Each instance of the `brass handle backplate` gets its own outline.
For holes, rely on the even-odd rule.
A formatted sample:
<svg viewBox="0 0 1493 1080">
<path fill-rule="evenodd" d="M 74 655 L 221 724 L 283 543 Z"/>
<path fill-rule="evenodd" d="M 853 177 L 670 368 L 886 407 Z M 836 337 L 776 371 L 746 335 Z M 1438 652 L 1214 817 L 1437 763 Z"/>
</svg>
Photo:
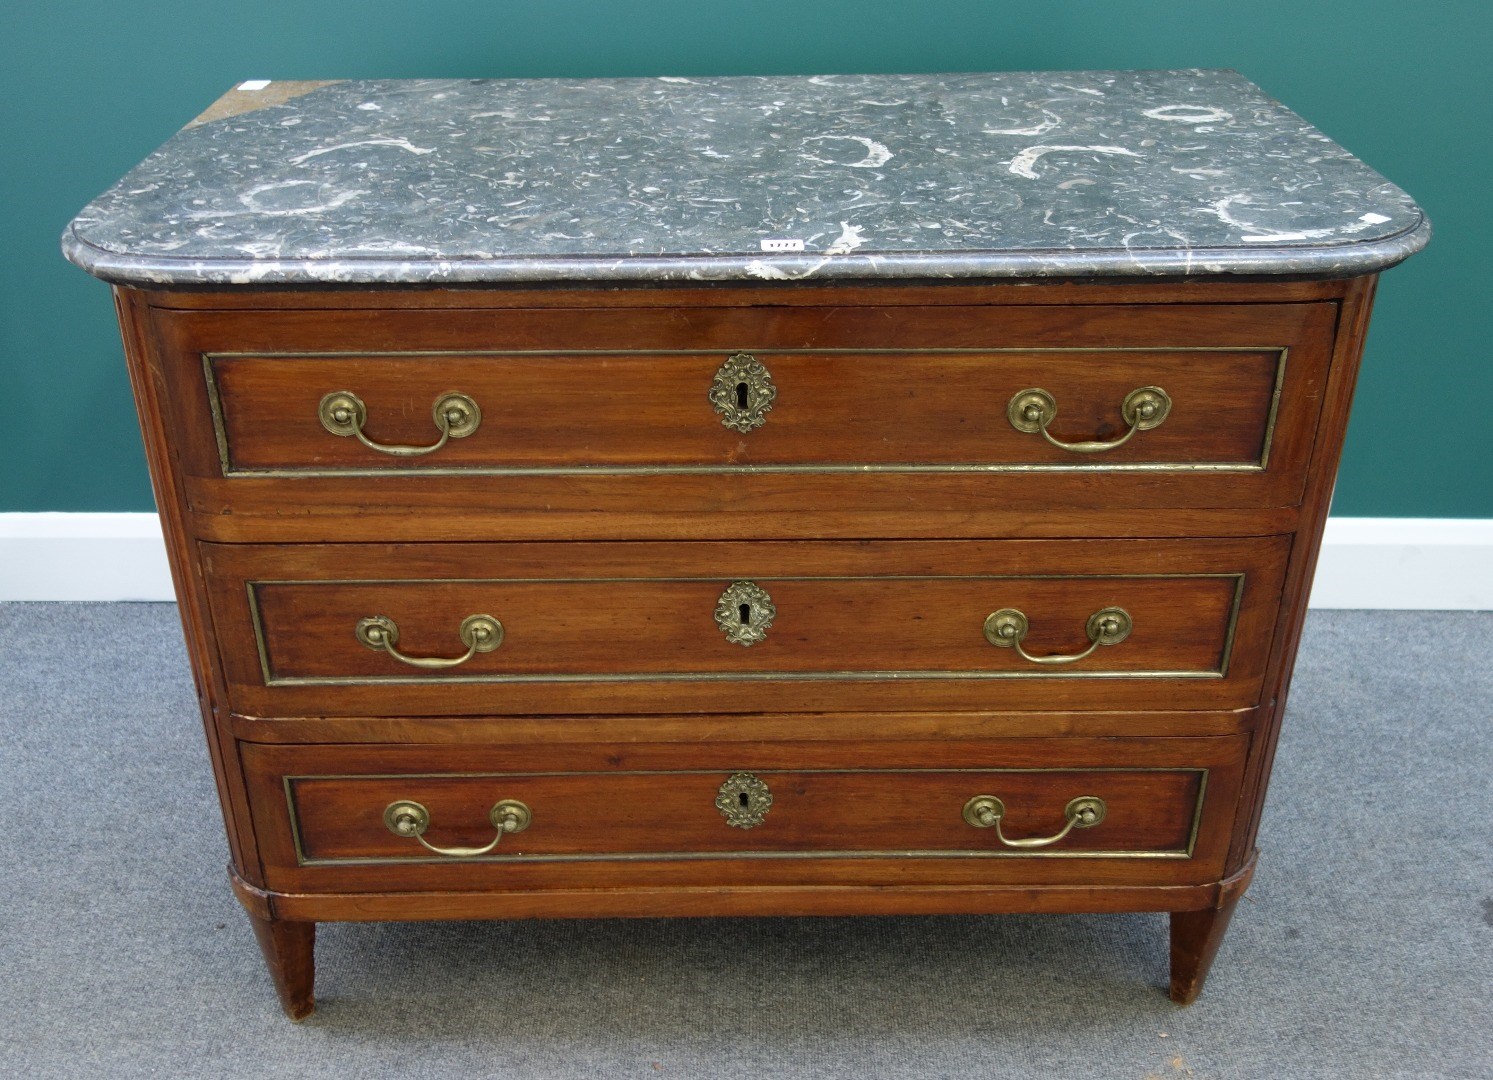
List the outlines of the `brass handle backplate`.
<svg viewBox="0 0 1493 1080">
<path fill-rule="evenodd" d="M 1036 664 L 1057 665 L 1073 663 L 1087 658 L 1100 646 L 1114 645 L 1126 640 L 1133 630 L 1133 619 L 1123 608 L 1107 607 L 1095 612 L 1088 618 L 1085 629 L 1090 642 L 1089 647 L 1080 653 L 1040 656 L 1032 655 L 1025 650 L 1023 643 L 1030 626 L 1027 616 L 1018 609 L 1004 608 L 992 613 L 986 618 L 983 628 L 984 636 L 990 644 L 1004 648 L 1013 648 L 1023 659 Z"/>
<path fill-rule="evenodd" d="M 365 433 L 366 408 L 361 398 L 349 391 L 343 390 L 326 394 L 319 403 L 318 414 L 323 427 L 333 434 L 343 437 L 354 437 L 365 446 L 380 453 L 402 457 L 422 456 L 440 450 L 451 439 L 461 439 L 473 434 L 481 423 L 481 412 L 476 402 L 464 393 L 448 392 L 437 397 L 432 407 L 432 415 L 439 434 L 436 442 L 422 446 L 384 444 L 373 440 Z"/>
<path fill-rule="evenodd" d="M 740 772 L 732 775 L 719 787 L 714 804 L 730 826 L 742 829 L 750 829 L 762 823 L 773 803 L 773 797 L 766 783 L 752 773 Z"/>
<path fill-rule="evenodd" d="M 777 396 L 777 391 L 770 373 L 763 363 L 751 354 L 743 352 L 731 355 L 718 370 L 708 393 L 709 399 L 725 427 L 744 433 L 760 428 L 766 421 L 766 413 L 770 411 Z"/>
<path fill-rule="evenodd" d="M 1053 446 L 1072 453 L 1091 454 L 1113 450 L 1127 443 L 1137 432 L 1150 430 L 1160 426 L 1168 416 L 1171 408 L 1171 399 L 1164 389 L 1155 385 L 1133 389 L 1121 403 L 1121 416 L 1129 427 L 1125 434 L 1113 440 L 1068 442 L 1057 439 L 1048 429 L 1057 415 L 1058 408 L 1055 398 L 1043 389 L 1033 388 L 1018 392 L 1009 402 L 1007 412 L 1010 423 L 1016 430 L 1026 433 L 1039 433 Z"/>
<path fill-rule="evenodd" d="M 1004 803 L 1000 798 L 989 795 L 977 795 L 967 801 L 963 809 L 963 819 L 975 828 L 993 828 L 1000 843 L 1007 847 L 1019 849 L 1043 848 L 1060 842 L 1075 829 L 1091 828 L 1102 823 L 1107 815 L 1107 807 L 1103 800 L 1094 796 L 1082 796 L 1070 800 L 1064 810 L 1065 824 L 1061 830 L 1052 836 L 1045 837 L 1012 839 L 1005 836 L 1002 830 L 1002 823 L 1005 813 Z"/>
<path fill-rule="evenodd" d="M 386 827 L 397 836 L 415 838 L 427 849 L 444 857 L 469 858 L 487 854 L 496 848 L 504 835 L 521 832 L 530 826 L 532 815 L 527 805 L 517 800 L 505 799 L 496 803 L 489 812 L 489 822 L 498 831 L 492 841 L 481 847 L 438 847 L 427 841 L 424 835 L 430 824 L 430 814 L 425 806 L 412 800 L 398 800 L 386 806 L 383 817 Z"/>
<path fill-rule="evenodd" d="M 385 652 L 400 662 L 413 667 L 425 669 L 439 669 L 455 667 L 465 663 L 479 653 L 491 652 L 501 646 L 505 632 L 500 621 L 490 615 L 474 614 L 464 619 L 458 630 L 459 640 L 468 648 L 465 653 L 456 657 L 419 657 L 406 655 L 396 648 L 400 636 L 398 627 L 394 620 L 382 615 L 369 616 L 358 621 L 354 632 L 358 641 L 370 649 Z"/>
<path fill-rule="evenodd" d="M 745 647 L 750 647 L 764 640 L 777 614 L 777 610 L 766 590 L 753 582 L 744 580 L 732 583 L 720 594 L 714 614 L 715 621 L 729 642 Z"/>
</svg>

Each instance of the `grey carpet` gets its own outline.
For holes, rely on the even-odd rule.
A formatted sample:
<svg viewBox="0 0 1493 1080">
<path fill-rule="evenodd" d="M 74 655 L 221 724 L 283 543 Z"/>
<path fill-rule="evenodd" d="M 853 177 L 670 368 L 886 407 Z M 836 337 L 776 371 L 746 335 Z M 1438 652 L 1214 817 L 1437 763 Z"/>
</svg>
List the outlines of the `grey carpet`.
<svg viewBox="0 0 1493 1080">
<path fill-rule="evenodd" d="M 752 1077 L 929 1077 L 1190 1078 L 1485 1077 L 1492 1075 L 1493 867 L 1488 821 L 1493 820 L 1493 614 L 1312 613 L 1261 838 L 1263 859 L 1200 1003 L 1183 1011 L 1165 1000 L 1165 920 L 1156 915 L 324 925 L 319 938 L 319 1013 L 301 1027 L 281 1019 L 246 922 L 223 881 L 226 852 L 174 610 L 170 605 L 0 605 L 0 1074 L 21 1077 Z"/>
</svg>

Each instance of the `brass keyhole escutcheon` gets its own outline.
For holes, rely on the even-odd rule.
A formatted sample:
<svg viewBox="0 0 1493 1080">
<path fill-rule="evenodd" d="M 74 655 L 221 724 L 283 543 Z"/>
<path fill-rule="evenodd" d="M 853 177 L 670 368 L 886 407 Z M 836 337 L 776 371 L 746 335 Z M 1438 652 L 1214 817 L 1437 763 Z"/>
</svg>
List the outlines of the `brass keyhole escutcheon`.
<svg viewBox="0 0 1493 1080">
<path fill-rule="evenodd" d="M 760 778 L 750 773 L 740 772 L 732 775 L 719 787 L 715 802 L 715 806 L 731 827 L 745 829 L 750 829 L 762 823 L 773 803 L 773 797 L 767 785 Z"/>
<path fill-rule="evenodd" d="M 751 354 L 743 352 L 730 356 L 718 370 L 707 396 L 725 427 L 745 434 L 762 426 L 777 396 L 777 389 L 765 365 Z"/>
<path fill-rule="evenodd" d="M 763 641 L 777 614 L 776 608 L 767 592 L 752 581 L 738 581 L 731 584 L 720 596 L 714 615 L 716 622 L 728 641 L 743 647 L 750 647 Z"/>
</svg>

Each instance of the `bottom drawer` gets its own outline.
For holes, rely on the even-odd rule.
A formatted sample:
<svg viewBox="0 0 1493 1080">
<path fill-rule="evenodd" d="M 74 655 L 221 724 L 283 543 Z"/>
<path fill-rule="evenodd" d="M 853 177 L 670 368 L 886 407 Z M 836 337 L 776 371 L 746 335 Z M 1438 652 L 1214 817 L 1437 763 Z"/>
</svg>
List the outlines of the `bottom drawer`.
<svg viewBox="0 0 1493 1080">
<path fill-rule="evenodd" d="M 646 884 L 997 882 L 1201 883 L 1221 876 L 1247 736 L 1190 739 L 1023 739 L 880 745 L 786 744 L 497 747 L 242 745 L 269 888 L 298 891 L 578 888 Z"/>
</svg>

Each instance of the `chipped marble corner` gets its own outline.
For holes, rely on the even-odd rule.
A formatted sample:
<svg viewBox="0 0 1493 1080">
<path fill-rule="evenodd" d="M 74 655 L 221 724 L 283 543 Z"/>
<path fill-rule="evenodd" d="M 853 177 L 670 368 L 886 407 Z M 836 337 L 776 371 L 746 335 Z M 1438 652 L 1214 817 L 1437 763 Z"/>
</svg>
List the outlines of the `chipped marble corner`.
<svg viewBox="0 0 1493 1080">
<path fill-rule="evenodd" d="M 186 124 L 185 129 L 278 105 L 316 90 L 346 80 L 273 80 L 259 89 L 243 89 L 241 83 L 224 94 L 199 115 Z"/>
</svg>

